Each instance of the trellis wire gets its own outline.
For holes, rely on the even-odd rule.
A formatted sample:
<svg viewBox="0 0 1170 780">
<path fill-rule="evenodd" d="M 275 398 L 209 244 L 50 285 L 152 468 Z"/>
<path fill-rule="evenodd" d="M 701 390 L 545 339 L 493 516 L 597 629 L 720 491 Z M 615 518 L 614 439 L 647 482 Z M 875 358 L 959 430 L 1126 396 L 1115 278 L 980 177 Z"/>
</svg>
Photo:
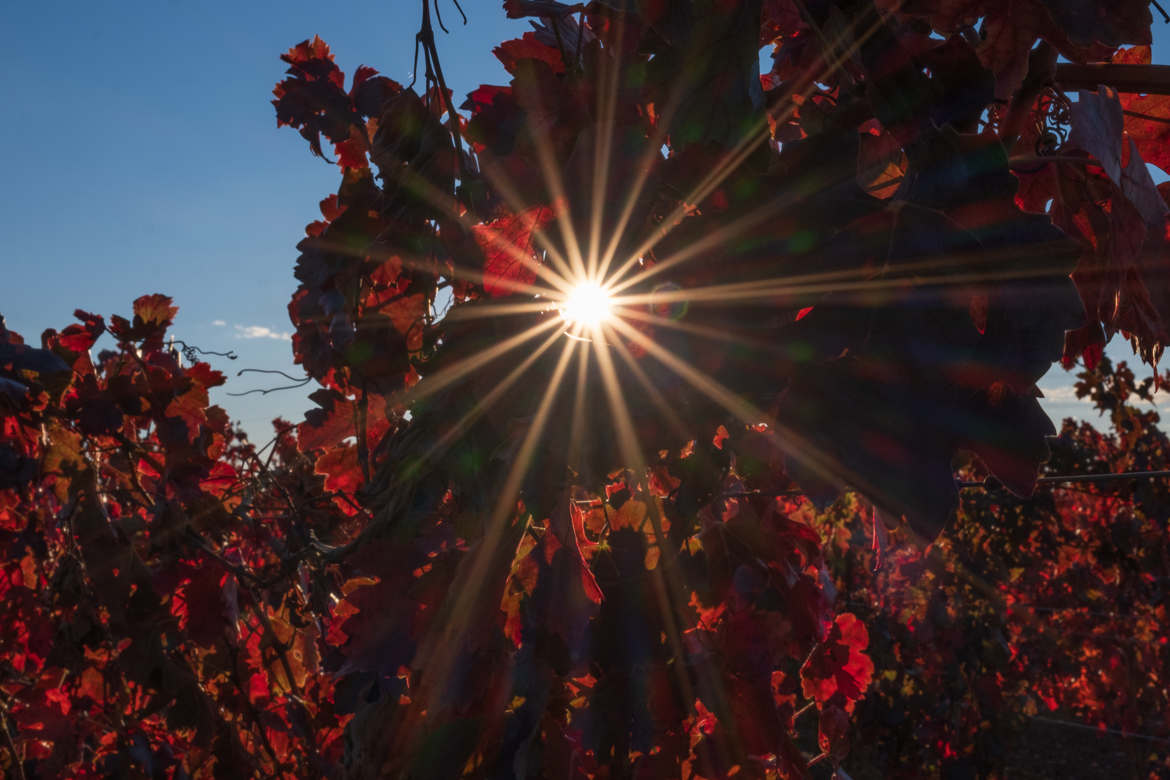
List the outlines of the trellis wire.
<svg viewBox="0 0 1170 780">
<path fill-rule="evenodd" d="M 1170 470 L 1143 471 L 1090 474 L 1052 475 L 1040 477 L 1036 480 L 1036 484 L 1097 483 L 1128 480 L 1165 478 L 1170 476 Z M 989 477 L 979 481 L 961 481 L 956 484 L 959 489 L 972 489 L 981 488 L 989 490 L 994 490 L 1002 487 L 1002 483 L 994 477 Z"/>
<path fill-rule="evenodd" d="M 1035 484 L 1058 484 L 1099 483 L 1129 480 L 1170 478 L 1170 469 L 1157 471 L 1141 471 L 1092 474 L 1050 475 L 1038 478 Z M 804 495 L 804 491 L 799 488 L 779 491 L 737 491 L 721 493 L 720 498 L 757 497 L 775 497 Z M 974 489 L 997 490 L 1004 486 L 997 478 L 989 476 L 983 480 L 973 481 L 960 481 L 955 484 L 960 489 Z M 601 506 L 603 499 L 575 499 L 574 503 L 580 506 Z"/>
<path fill-rule="evenodd" d="M 1165 478 L 1170 477 L 1170 470 L 1158 470 L 1093 474 L 1051 475 L 1038 478 L 1036 484 L 1104 483 L 1116 481 Z M 1036 715 L 1030 719 L 1053 725 L 1120 737 L 1124 739 L 1129 738 L 1170 745 L 1170 740 L 1152 735 L 1137 733 Z M 742 491 L 722 493 L 720 497 L 727 498 L 757 496 L 772 497 L 803 495 L 803 490 L 793 489 L 784 491 Z M 956 486 L 960 489 L 975 489 L 996 490 L 1002 488 L 1002 482 L 990 476 L 981 481 L 959 481 Z M 607 501 L 600 499 L 577 499 L 573 502 L 579 506 L 602 507 Z"/>
</svg>

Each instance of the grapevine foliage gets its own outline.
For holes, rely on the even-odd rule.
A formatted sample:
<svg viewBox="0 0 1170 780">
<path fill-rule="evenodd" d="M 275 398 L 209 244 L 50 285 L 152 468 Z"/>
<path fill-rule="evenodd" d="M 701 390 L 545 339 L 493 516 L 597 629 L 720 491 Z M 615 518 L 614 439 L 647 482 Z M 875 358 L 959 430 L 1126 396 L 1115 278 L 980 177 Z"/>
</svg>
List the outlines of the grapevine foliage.
<svg viewBox="0 0 1170 780">
<path fill-rule="evenodd" d="M 0 592 L 5 604 L 0 656 L 5 772 L 14 777 L 195 776 L 240 777 L 272 776 L 277 766 L 299 762 L 304 773 L 325 772 L 341 756 L 343 718 L 335 709 L 333 680 L 320 672 L 336 585 L 324 571 L 303 567 L 314 536 L 342 533 L 351 519 L 328 503 L 312 461 L 298 452 L 294 427 L 281 423 L 271 450 L 262 454 L 231 426 L 223 409 L 208 404 L 208 390 L 224 383 L 224 375 L 202 362 L 184 366 L 179 352 L 163 342 L 177 308 L 163 295 L 149 295 L 135 301 L 132 320 L 76 311 L 80 323 L 43 334 L 41 348 L 30 347 L 16 334 L 0 328 L 3 481 L 0 485 L 0 541 L 4 555 Z M 113 337 L 113 348 L 90 354 L 102 336 Z"/>
<path fill-rule="evenodd" d="M 906 777 L 1036 775 L 1083 777 L 1118 775 L 1159 777 L 1170 771 L 1167 725 L 1163 716 L 1170 702 L 1170 651 L 1166 639 L 1166 587 L 1170 580 L 1166 483 L 1145 480 L 1065 486 L 1021 501 L 1002 490 L 965 492 L 957 521 L 928 551 L 913 547 L 893 533 L 880 568 L 867 545 L 870 516 L 863 504 L 846 500 L 813 521 L 827 541 L 826 557 L 841 595 L 869 626 L 876 681 L 855 714 L 850 760 L 854 776 Z M 1125 363 L 1114 367 L 1106 357 L 1095 370 L 1082 372 L 1076 391 L 1110 419 L 1109 434 L 1067 419 L 1054 443 L 1052 469 L 1068 475 L 1147 470 L 1164 464 L 1170 447 L 1156 413 L 1136 407 L 1133 402 L 1152 399 L 1153 378 L 1138 383 Z M 967 477 L 985 476 L 978 464 L 968 464 Z"/>
<path fill-rule="evenodd" d="M 1170 340 L 1166 199 L 1144 164 L 1166 165 L 1167 98 L 1070 81 L 1068 64 L 1148 65 L 1151 15 L 1144 2 L 803 0 L 507 1 L 508 15 L 532 18 L 532 31 L 495 49 L 511 83 L 477 87 L 458 108 L 444 81 L 427 1 L 418 40 L 426 76 L 416 90 L 361 66 L 348 80 L 318 37 L 289 49 L 274 101 L 278 124 L 295 128 L 342 176 L 300 244 L 290 311 L 295 359 L 319 385 L 305 419 L 256 449 L 207 398 L 224 377 L 202 361 L 186 364 L 164 341 L 176 308 L 161 294 L 137 299 L 131 319 L 88 314 L 34 348 L 0 329 L 0 532 L 6 605 L 0 683 L 4 767 L 18 776 L 651 778 L 808 777 L 855 754 L 875 771 L 988 760 L 987 729 L 1043 705 L 1130 729 L 1157 730 L 1144 713 L 1164 710 L 1165 686 L 1134 684 L 1123 706 L 1087 678 L 1166 666 L 1152 627 L 1129 657 L 1095 645 L 1067 667 L 1044 665 L 1055 650 L 1018 610 L 1052 608 L 1076 631 L 1097 631 L 1056 597 L 1089 587 L 1091 603 L 1126 598 L 1150 627 L 1165 619 L 1149 583 L 1165 581 L 1164 560 L 1072 540 L 1069 531 L 1153 540 L 1166 518 L 1137 509 L 1159 494 L 959 501 L 955 467 L 991 474 L 1011 493 L 1028 498 L 1050 456 L 1058 469 L 1154 467 L 1165 452 L 1153 423 L 1124 405 L 1134 388 L 1124 372 L 1086 375 L 1085 391 L 1116 409 L 1120 442 L 1066 427 L 1053 454 L 1035 383 L 1056 359 L 1097 366 L 1106 337 L 1122 331 L 1151 363 Z M 584 340 L 562 332 L 558 284 L 586 276 L 619 290 L 614 320 Z M 955 680 L 947 656 L 973 635 L 1010 655 L 977 653 Z M 842 544 L 862 513 L 877 554 Z M 883 756 L 876 739 L 890 732 L 917 751 Z M 888 722 L 891 710 L 917 722 L 907 734 Z M 759 73 L 760 47 L 771 46 L 772 69 Z M 927 702 L 937 679 L 955 696 Z M 966 587 L 973 570 L 993 593 Z"/>
</svg>

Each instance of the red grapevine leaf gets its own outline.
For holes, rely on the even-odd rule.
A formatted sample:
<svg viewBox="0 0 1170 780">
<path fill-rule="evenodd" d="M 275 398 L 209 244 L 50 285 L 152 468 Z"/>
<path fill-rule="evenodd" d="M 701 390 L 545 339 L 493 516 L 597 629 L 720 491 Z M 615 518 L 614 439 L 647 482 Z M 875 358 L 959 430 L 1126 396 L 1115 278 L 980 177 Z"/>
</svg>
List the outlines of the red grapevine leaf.
<svg viewBox="0 0 1170 780">
<path fill-rule="evenodd" d="M 397 331 L 404 337 L 407 351 L 416 352 L 422 348 L 424 331 L 424 318 L 426 311 L 426 297 L 420 293 L 399 298 L 381 307 L 381 311 L 387 316 Z"/>
<path fill-rule="evenodd" d="M 249 679 L 248 692 L 249 697 L 254 704 L 261 705 L 269 699 L 271 692 L 267 675 L 264 671 L 253 672 Z"/>
<path fill-rule="evenodd" d="M 221 640 L 229 626 L 224 613 L 223 586 L 227 576 L 218 566 L 204 565 L 195 570 L 185 587 L 181 589 L 185 603 L 185 614 L 181 622 L 191 640 L 203 646 L 210 646 Z"/>
<path fill-rule="evenodd" d="M 80 697 L 89 698 L 94 702 L 99 704 L 105 701 L 105 686 L 101 672 L 96 668 L 91 666 L 87 668 L 81 673 L 78 694 Z"/>
<path fill-rule="evenodd" d="M 857 182 L 860 187 L 873 197 L 880 199 L 888 199 L 896 192 L 906 172 L 907 158 L 901 146 L 893 134 L 883 131 L 879 135 L 861 134 L 858 150 L 857 169 Z"/>
<path fill-rule="evenodd" d="M 369 117 L 377 117 L 381 112 L 385 102 L 402 91 L 402 86 L 391 79 L 377 75 L 377 71 L 367 66 L 360 66 L 354 73 L 351 90 L 349 94 L 355 108 L 359 114 Z"/>
<path fill-rule="evenodd" d="M 550 528 L 552 535 L 567 552 L 573 566 L 578 569 L 581 585 L 588 600 L 593 604 L 600 604 L 604 595 L 583 553 L 592 546 L 584 535 L 583 524 L 575 515 L 570 505 L 570 496 L 566 491 L 550 515 Z M 627 501 L 625 506 L 635 502 Z"/>
<path fill-rule="evenodd" d="M 312 67 L 318 71 L 323 66 L 325 67 L 324 76 L 333 73 L 326 63 L 333 63 L 333 56 L 327 44 L 316 35 L 311 41 L 306 40 L 293 47 L 285 54 L 281 55 L 281 59 L 297 67 Z"/>
<path fill-rule="evenodd" d="M 193 441 L 198 437 L 202 426 L 207 423 L 206 409 L 209 403 L 207 389 L 196 384 L 192 386 L 189 390 L 171 401 L 166 408 L 164 413 L 166 417 L 173 417 L 181 419 L 186 426 L 188 440 Z"/>
<path fill-rule="evenodd" d="M 349 205 L 339 203 L 338 195 L 334 193 L 320 201 L 319 207 L 324 219 L 316 221 L 306 226 L 306 234 L 312 237 L 320 236 L 331 223 L 342 215 Z"/>
<path fill-rule="evenodd" d="M 984 35 L 975 50 L 979 60 L 995 77 L 995 98 L 1009 101 L 1023 81 L 1028 67 L 1028 56 L 1037 39 L 1052 28 L 1051 16 L 1044 3 L 1037 0 L 996 0 L 986 3 L 975 0 L 945 0 L 928 3 L 904 3 L 897 0 L 879 0 L 878 6 L 891 12 L 903 12 L 927 18 L 935 30 L 951 36 L 981 22 L 979 28 Z"/>
<path fill-rule="evenodd" d="M 536 267 L 541 263 L 534 242 L 534 233 L 550 222 L 554 217 L 553 208 L 546 206 L 537 206 L 516 214 L 504 217 L 473 227 L 473 234 L 485 256 L 483 285 L 486 292 L 493 297 L 505 296 L 521 291 L 537 279 Z"/>
<path fill-rule="evenodd" d="M 66 501 L 72 488 L 72 478 L 85 469 L 85 461 L 82 452 L 82 437 L 55 421 L 48 429 L 48 446 L 45 451 L 42 469 L 44 474 L 52 476 L 54 489 L 59 500 Z"/>
<path fill-rule="evenodd" d="M 142 325 L 162 329 L 168 328 L 179 308 L 173 305 L 170 297 L 159 294 L 154 294 L 140 297 L 134 301 L 133 309 L 135 317 L 135 326 Z"/>
<path fill-rule="evenodd" d="M 356 399 L 351 400 L 335 390 L 323 388 L 311 393 L 310 398 L 318 407 L 305 412 L 305 421 L 297 427 L 297 445 L 302 452 L 339 446 L 344 440 L 357 436 L 358 404 Z M 385 396 L 370 393 L 367 397 L 367 447 L 374 448 L 390 428 Z"/>
<path fill-rule="evenodd" d="M 350 445 L 328 450 L 316 460 L 315 472 L 326 477 L 324 485 L 326 489 L 351 495 L 355 494 L 365 482 L 359 464 L 356 446 Z"/>
<path fill-rule="evenodd" d="M 353 87 L 355 89 L 377 75 L 377 70 L 371 66 L 361 65 L 354 71 L 353 82 Z"/>
<path fill-rule="evenodd" d="M 339 445 L 346 439 L 356 435 L 355 419 L 356 415 L 354 404 L 334 389 L 321 388 L 313 392 L 309 397 L 318 407 L 305 412 L 305 421 L 297 427 L 297 446 L 303 453 L 318 448 L 323 449 Z"/>
<path fill-rule="evenodd" d="M 1095 92 L 1080 89 L 1078 102 L 1072 104 L 1072 127 L 1068 141 L 1069 145 L 1086 151 L 1096 159 L 1115 183 L 1120 182 L 1121 174 L 1122 140 L 1124 125 L 1122 107 L 1115 89 L 1103 85 Z"/>
<path fill-rule="evenodd" d="M 865 692 L 873 675 L 874 667 L 872 660 L 863 652 L 868 645 L 868 633 L 863 623 L 850 613 L 843 613 L 837 617 L 826 639 L 816 649 L 801 669 L 802 687 L 805 696 L 815 700 L 822 705 L 839 695 L 839 702 L 847 712 L 852 712 L 855 703 Z"/>
<path fill-rule="evenodd" d="M 344 74 L 336 65 L 327 45 L 317 37 L 310 41 L 305 40 L 280 57 L 291 66 L 287 70 L 289 77 L 277 84 L 273 91 L 275 98 L 272 102 L 276 110 L 278 126 L 288 125 L 298 129 L 303 137 L 308 141 L 314 154 L 324 158 L 319 137 L 323 135 L 335 144 L 343 143 L 349 138 L 352 126 L 361 124 L 361 118 L 354 108 L 352 98 L 343 90 Z"/>
<path fill-rule="evenodd" d="M 531 534 L 526 534 L 522 539 L 514 557 L 509 574 L 505 583 L 504 593 L 500 607 L 505 617 L 504 634 L 519 648 L 523 641 L 523 619 L 522 610 L 524 602 L 535 590 L 539 579 L 541 566 L 538 558 L 542 553 L 535 537 Z"/>
<path fill-rule="evenodd" d="M 559 50 L 539 41 L 535 32 L 529 31 L 524 34 L 522 38 L 503 42 L 493 50 L 493 54 L 498 58 L 508 72 L 515 75 L 519 62 L 523 60 L 537 60 L 545 63 L 556 73 L 564 73 L 564 63 Z"/>
<path fill-rule="evenodd" d="M 1147 224 L 1161 227 L 1170 209 L 1155 185 L 1148 169 L 1133 139 L 1129 137 L 1129 158 L 1121 174 L 1120 185 L 1121 191 L 1140 214 Z"/>
<path fill-rule="evenodd" d="M 0 530 L 15 532 L 21 530 L 25 519 L 16 511 L 21 503 L 21 499 L 17 491 L 6 489 L 0 489 Z M 0 457 L 4 457 L 6 453 L 4 449 L 0 449 Z M 6 457 L 5 462 L 10 463 Z"/>
<path fill-rule="evenodd" d="M 1124 118 L 1126 132 L 1137 145 L 1143 159 L 1165 170 L 1170 170 L 1170 96 L 1162 95 L 1140 95 L 1126 94 L 1121 97 L 1121 105 L 1126 114 Z"/>
<path fill-rule="evenodd" d="M 471 110 L 476 113 L 485 108 L 492 106 L 498 96 L 502 95 L 510 97 L 512 92 L 510 87 L 491 85 L 481 85 L 471 92 L 461 107 L 466 110 Z"/>
<path fill-rule="evenodd" d="M 1151 63 L 1151 48 L 1148 44 L 1119 49 L 1113 55 L 1110 61 L 1114 64 L 1122 64 L 1147 65 Z"/>
<path fill-rule="evenodd" d="M 77 309 L 73 315 L 82 321 L 82 325 L 70 325 L 63 330 L 58 341 L 69 350 L 76 353 L 88 352 L 105 328 L 104 319 L 100 316 Z"/>
<path fill-rule="evenodd" d="M 334 145 L 338 163 L 342 168 L 357 169 L 368 167 L 367 146 L 364 136 L 355 128 L 351 128 L 349 137 L 343 141 Z"/>
<path fill-rule="evenodd" d="M 172 323 L 178 307 L 173 305 L 170 297 L 160 294 L 151 294 L 136 299 L 133 306 L 134 314 L 133 323 L 117 315 L 111 318 L 110 330 L 117 338 L 132 341 L 143 341 L 155 345 L 161 345 L 163 336 Z"/>
<path fill-rule="evenodd" d="M 217 387 L 226 383 L 226 377 L 222 372 L 213 369 L 206 363 L 202 362 L 198 362 L 185 369 L 184 376 L 192 381 L 205 388 Z"/>
</svg>

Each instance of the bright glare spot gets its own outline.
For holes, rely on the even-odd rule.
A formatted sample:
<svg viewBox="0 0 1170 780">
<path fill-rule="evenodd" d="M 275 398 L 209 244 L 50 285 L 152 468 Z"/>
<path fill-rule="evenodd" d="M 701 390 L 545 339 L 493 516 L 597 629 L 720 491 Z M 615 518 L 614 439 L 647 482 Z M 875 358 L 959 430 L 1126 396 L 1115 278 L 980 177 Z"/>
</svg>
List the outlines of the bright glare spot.
<svg viewBox="0 0 1170 780">
<path fill-rule="evenodd" d="M 596 328 L 611 315 L 611 299 L 609 293 L 599 285 L 593 282 L 583 282 L 574 287 L 564 301 L 560 309 L 562 317 L 570 324 L 592 328 Z"/>
</svg>

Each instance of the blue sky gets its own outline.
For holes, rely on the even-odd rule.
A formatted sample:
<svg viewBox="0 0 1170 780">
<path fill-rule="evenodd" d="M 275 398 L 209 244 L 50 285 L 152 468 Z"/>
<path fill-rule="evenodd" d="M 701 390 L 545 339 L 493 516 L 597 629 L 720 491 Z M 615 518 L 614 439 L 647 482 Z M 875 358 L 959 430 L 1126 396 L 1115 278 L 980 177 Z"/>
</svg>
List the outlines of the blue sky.
<svg viewBox="0 0 1170 780">
<path fill-rule="evenodd" d="M 8 121 L 0 125 L 0 230 L 6 236 L 0 309 L 9 327 L 35 342 L 44 328 L 68 325 L 76 308 L 127 315 L 136 296 L 159 291 L 172 296 L 180 307 L 175 335 L 207 349 L 237 351 L 238 361 L 212 360 L 214 366 L 228 373 L 245 366 L 298 372 L 292 362 L 286 304 L 296 284 L 291 272 L 304 226 L 318 217 L 317 202 L 337 187 L 338 169 L 312 157 L 296 131 L 276 127 L 270 91 L 284 70 L 278 54 L 316 33 L 329 43 L 346 75 L 364 63 L 401 82 L 409 81 L 420 6 L 413 0 L 349 0 L 336 4 L 257 0 L 229 3 L 216 0 L 42 0 L 34 3 L 6 3 L 0 11 L 0 29 L 5 30 L 6 62 L 0 73 L 0 94 Z M 527 23 L 505 19 L 497 0 L 464 0 L 471 24 L 462 27 L 452 3 L 439 0 L 451 35 L 437 34 L 442 63 L 457 100 L 481 83 L 506 83 L 506 75 L 491 52 L 492 45 L 527 30 Z M 267 422 L 278 414 L 299 422 L 308 389 L 234 399 L 217 390 L 214 398 L 258 438 L 267 438 Z M 1167 62 L 1170 34 L 1157 23 L 1154 61 Z M 270 386 L 265 377 L 247 376 L 229 381 L 228 391 Z M 1076 403 L 1051 403 L 1053 417 L 1084 412 Z M 1058 371 L 1041 382 L 1043 388 L 1067 387 L 1070 378 Z M 1128 346 L 1110 352 L 1125 357 Z"/>
</svg>

